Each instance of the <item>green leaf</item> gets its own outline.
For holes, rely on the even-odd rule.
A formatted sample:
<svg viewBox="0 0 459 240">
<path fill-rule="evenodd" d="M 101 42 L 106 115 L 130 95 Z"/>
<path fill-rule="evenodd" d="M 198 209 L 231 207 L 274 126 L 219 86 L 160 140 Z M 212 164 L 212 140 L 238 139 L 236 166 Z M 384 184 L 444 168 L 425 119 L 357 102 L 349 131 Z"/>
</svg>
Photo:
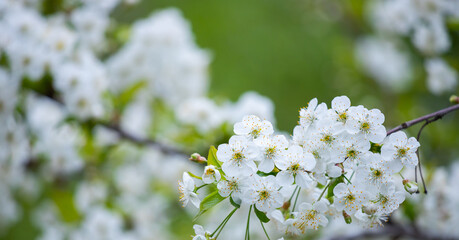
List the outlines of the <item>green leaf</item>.
<svg viewBox="0 0 459 240">
<path fill-rule="evenodd" d="M 266 215 L 264 212 L 258 210 L 254 204 L 254 210 L 256 214 L 256 215 L 259 219 L 261 221 L 265 223 L 269 222 L 270 220 Z"/>
<path fill-rule="evenodd" d="M 237 204 L 232 198 L 231 196 L 230 198 L 230 202 L 234 207 L 239 208 L 240 208 L 240 204 Z"/>
<path fill-rule="evenodd" d="M 140 81 L 136 83 L 135 83 L 130 86 L 118 96 L 115 100 L 117 103 L 118 109 L 122 111 L 131 100 L 134 99 L 134 98 L 138 91 L 145 87 L 146 86 L 146 82 L 144 81 Z"/>
<path fill-rule="evenodd" d="M 218 190 L 211 193 L 202 200 L 200 204 L 200 211 L 196 216 L 194 219 L 195 220 L 204 213 L 225 199 L 225 197 L 222 197 L 218 192 Z"/>
<path fill-rule="evenodd" d="M 208 158 L 207 159 L 208 165 L 213 165 L 217 167 L 217 168 L 221 168 L 221 162 L 217 159 L 216 152 L 217 154 L 217 149 L 213 146 L 211 146 L 209 150 Z"/>
<path fill-rule="evenodd" d="M 330 200 L 334 195 L 333 191 L 337 184 L 338 185 L 340 183 L 344 182 L 344 177 L 342 176 L 339 177 L 332 180 L 328 189 L 327 195 L 327 199 L 329 199 Z"/>
<path fill-rule="evenodd" d="M 58 210 L 60 214 L 60 217 L 66 222 L 76 222 L 80 220 L 81 218 L 74 204 L 73 195 L 72 197 L 72 192 L 64 190 L 57 189 L 53 189 L 50 195 Z"/>
</svg>

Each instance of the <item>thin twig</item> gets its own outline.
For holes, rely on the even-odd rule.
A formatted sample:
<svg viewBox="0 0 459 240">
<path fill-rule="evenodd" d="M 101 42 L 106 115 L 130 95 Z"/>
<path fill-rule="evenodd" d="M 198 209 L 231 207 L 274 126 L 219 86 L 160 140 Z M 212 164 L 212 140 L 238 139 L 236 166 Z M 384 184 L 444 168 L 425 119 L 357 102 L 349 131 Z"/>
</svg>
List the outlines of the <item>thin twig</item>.
<svg viewBox="0 0 459 240">
<path fill-rule="evenodd" d="M 459 110 L 459 103 L 455 105 L 451 106 L 433 113 L 429 114 L 426 115 L 410 121 L 403 123 L 400 125 L 388 131 L 387 132 L 387 136 L 398 131 L 408 128 L 414 125 L 424 121 L 431 120 L 431 122 L 435 121 L 441 118 L 445 115 L 456 110 Z"/>
<path fill-rule="evenodd" d="M 425 181 L 423 176 L 422 167 L 419 151 L 419 147 L 416 151 L 416 154 L 418 158 L 418 163 L 419 171 L 425 194 L 427 194 L 427 191 Z M 417 140 L 419 142 L 421 135 L 422 132 L 425 127 L 426 126 L 431 123 L 443 117 L 441 116 L 436 116 L 435 118 L 426 120 L 425 122 L 418 131 Z M 416 169 L 415 170 L 416 172 Z"/>
</svg>

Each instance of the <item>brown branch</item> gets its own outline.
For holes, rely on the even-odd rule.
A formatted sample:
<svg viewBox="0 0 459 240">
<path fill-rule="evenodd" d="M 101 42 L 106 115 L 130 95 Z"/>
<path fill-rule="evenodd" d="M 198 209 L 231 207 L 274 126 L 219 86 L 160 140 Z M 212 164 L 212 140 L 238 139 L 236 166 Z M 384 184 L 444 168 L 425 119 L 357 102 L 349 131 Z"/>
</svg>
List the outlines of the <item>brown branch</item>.
<svg viewBox="0 0 459 240">
<path fill-rule="evenodd" d="M 398 131 L 409 128 L 410 127 L 421 122 L 426 121 L 432 122 L 442 118 L 445 115 L 456 110 L 459 110 L 459 104 L 457 104 L 438 111 L 418 118 L 407 122 L 405 122 L 398 126 L 388 131 L 387 132 L 387 136 Z"/>
<path fill-rule="evenodd" d="M 140 138 L 133 135 L 127 132 L 122 129 L 117 125 L 110 123 L 103 122 L 97 119 L 92 119 L 85 122 L 92 122 L 99 125 L 103 126 L 111 130 L 116 132 L 121 138 L 132 142 L 141 145 L 147 145 L 155 148 L 165 154 L 174 155 L 181 155 L 187 158 L 192 155 L 182 150 L 156 141 L 152 139 L 146 138 Z M 50 94 L 43 94 L 39 92 L 35 92 L 54 101 L 60 105 L 65 105 L 62 101 L 56 97 L 54 89 Z M 85 124 L 83 123 L 79 122 L 81 124 Z M 52 90 L 52 86 L 50 87 Z"/>
<path fill-rule="evenodd" d="M 405 225 L 391 221 L 378 229 L 373 230 L 369 230 L 363 231 L 359 233 L 345 236 L 339 236 L 330 238 L 330 240 L 342 240 L 365 239 L 379 239 L 382 237 L 390 239 L 415 239 L 438 240 L 442 239 L 445 240 L 458 240 L 457 238 L 453 237 L 432 235 L 424 231 L 422 231 L 414 225 Z"/>
<path fill-rule="evenodd" d="M 105 127 L 111 130 L 116 132 L 121 138 L 132 142 L 141 145 L 145 145 L 153 147 L 161 151 L 162 153 L 172 155 L 183 155 L 187 160 L 190 155 L 184 151 L 165 144 L 156 141 L 148 138 L 143 138 L 137 137 L 126 132 L 119 127 L 119 126 L 112 124 L 100 122 L 97 122 L 97 124 Z"/>
</svg>

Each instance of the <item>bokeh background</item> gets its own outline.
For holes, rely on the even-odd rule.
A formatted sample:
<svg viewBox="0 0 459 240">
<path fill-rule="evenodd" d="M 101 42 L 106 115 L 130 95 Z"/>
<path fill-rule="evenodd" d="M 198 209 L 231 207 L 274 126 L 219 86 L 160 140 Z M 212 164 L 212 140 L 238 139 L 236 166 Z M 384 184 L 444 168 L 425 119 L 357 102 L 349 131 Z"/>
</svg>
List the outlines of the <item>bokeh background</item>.
<svg viewBox="0 0 459 240">
<path fill-rule="evenodd" d="M 413 74 L 404 90 L 395 92 L 389 87 L 379 85 L 372 76 L 366 74 L 356 56 L 356 48 L 360 39 L 376 33 L 371 25 L 369 10 L 371 4 L 359 0 L 346 2 L 293 0 L 281 1 L 244 1 L 218 2 L 209 0 L 195 1 L 142 1 L 138 4 L 128 8 L 121 8 L 114 11 L 113 16 L 121 22 L 128 23 L 149 16 L 151 12 L 170 7 L 178 8 L 191 23 L 196 42 L 201 47 L 210 51 L 212 55 L 212 61 L 210 65 L 210 96 L 215 97 L 228 98 L 234 101 L 245 91 L 255 91 L 270 98 L 274 102 L 277 127 L 281 130 L 291 132 L 298 120 L 295 113 L 311 99 L 316 98 L 329 104 L 335 96 L 347 95 L 355 105 L 363 105 L 369 108 L 379 108 L 386 116 L 386 125 L 389 129 L 407 121 L 448 106 L 450 95 L 458 92 L 454 89 L 439 95 L 431 94 L 426 85 L 427 74 L 424 68 L 422 56 L 412 48 L 409 57 L 412 62 Z M 450 116 L 438 124 L 434 124 L 427 129 L 424 141 L 436 151 L 425 158 L 443 166 L 453 160 L 455 155 L 449 150 L 459 147 L 459 138 L 455 137 L 458 130 L 454 116 Z M 448 23 L 452 49 L 444 56 L 456 70 L 459 66 L 457 55 L 459 36 L 459 23 L 454 20 Z M 416 128 L 408 130 L 413 135 L 418 132 Z M 406 37 L 401 39 L 408 45 L 410 40 Z"/>
<path fill-rule="evenodd" d="M 386 115 L 386 128 L 395 127 L 401 123 L 449 106 L 449 99 L 452 94 L 457 94 L 457 89 L 453 88 L 438 94 L 433 94 L 426 85 L 427 74 L 424 63 L 426 58 L 413 47 L 409 37 L 401 36 L 396 40 L 404 49 L 411 63 L 409 80 L 403 79 L 403 88 L 397 89 L 377 82 L 372 75 L 366 72 L 356 53 L 361 40 L 368 36 L 379 35 L 370 21 L 369 1 L 295 0 L 242 0 L 224 1 L 202 0 L 146 0 L 133 4 L 120 4 L 109 15 L 120 27 L 113 35 L 107 34 L 108 38 L 116 39 L 111 47 L 113 51 L 120 49 L 130 32 L 129 26 L 137 20 L 147 18 L 153 13 L 169 8 L 177 8 L 190 24 L 197 45 L 207 51 L 212 59 L 208 70 L 210 83 L 209 96 L 217 102 L 237 101 L 242 94 L 248 91 L 254 91 L 273 100 L 277 130 L 291 133 L 298 120 L 298 110 L 314 97 L 329 105 L 334 96 L 347 95 L 354 105 L 363 105 L 368 108 L 378 108 Z M 435 169 L 449 165 L 459 159 L 459 114 L 452 113 L 424 129 L 421 143 L 421 160 L 426 169 L 426 178 L 430 179 Z M 1 230 L 0 239 L 36 239 L 42 232 L 33 222 L 32 213 L 40 200 L 51 198 L 57 204 L 66 222 L 78 221 L 80 217 L 72 203 L 75 188 L 72 184 L 63 188 L 47 185 L 38 200 L 30 202 L 25 199 L 17 198 L 23 213 L 19 220 Z M 169 219 L 167 225 L 171 233 L 167 238 L 176 239 L 186 239 L 193 233 L 192 222 L 194 212 L 180 209 L 177 192 L 166 185 L 155 187 L 155 191 L 162 192 L 170 203 L 163 213 Z M 205 155 L 209 146 L 227 142 L 232 126 L 224 126 L 216 137 L 200 136 L 176 140 L 186 152 L 198 152 Z M 459 21 L 453 19 L 446 22 L 451 44 L 450 49 L 442 55 L 453 69 L 459 69 Z M 48 11 L 58 10 L 63 0 L 45 0 Z M 158 111 L 156 118 L 166 122 L 170 117 L 171 111 Z M 406 130 L 409 135 L 416 136 L 419 126 Z M 413 217 L 411 204 L 407 214 Z M 98 152 L 97 158 L 103 158 L 103 153 Z M 381 62 L 390 64 L 390 58 Z M 109 53 L 101 59 L 108 59 Z M 88 156 L 91 152 L 82 154 Z"/>
</svg>

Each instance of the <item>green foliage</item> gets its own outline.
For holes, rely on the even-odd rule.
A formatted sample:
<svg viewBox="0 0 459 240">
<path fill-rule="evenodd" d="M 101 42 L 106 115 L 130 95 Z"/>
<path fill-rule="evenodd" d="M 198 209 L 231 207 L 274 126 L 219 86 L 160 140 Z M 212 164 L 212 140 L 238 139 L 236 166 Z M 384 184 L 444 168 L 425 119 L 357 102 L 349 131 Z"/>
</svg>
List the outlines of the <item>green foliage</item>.
<svg viewBox="0 0 459 240">
<path fill-rule="evenodd" d="M 64 0 L 45 0 L 43 1 L 42 2 L 42 13 L 45 15 L 50 15 L 57 12 L 61 10 L 64 4 Z"/>
<path fill-rule="evenodd" d="M 340 177 L 333 179 L 329 184 L 328 191 L 327 189 L 327 194 L 326 198 L 332 203 L 333 203 L 334 192 L 333 191 L 337 184 L 344 182 L 344 176 L 340 176 Z"/>
<path fill-rule="evenodd" d="M 257 209 L 255 205 L 254 206 L 254 210 L 256 215 L 261 222 L 266 223 L 270 221 L 270 220 L 266 215 L 265 213 Z"/>
<path fill-rule="evenodd" d="M 240 208 L 240 204 L 236 203 L 233 199 L 231 195 L 229 199 L 230 199 L 230 203 L 235 207 L 238 208 Z"/>
<path fill-rule="evenodd" d="M 221 168 L 221 162 L 217 159 L 216 152 L 217 154 L 217 149 L 213 146 L 211 146 L 209 150 L 207 161 L 208 165 L 213 165 L 218 168 Z"/>
<path fill-rule="evenodd" d="M 223 197 L 217 192 L 219 191 L 215 191 L 211 193 L 202 200 L 200 204 L 200 211 L 196 216 L 194 219 L 195 220 L 198 218 L 207 211 L 225 199 L 225 197 Z"/>
<path fill-rule="evenodd" d="M 114 97 L 115 103 L 115 105 L 118 110 L 118 111 L 122 112 L 126 106 L 130 103 L 141 89 L 145 88 L 147 83 L 144 81 L 140 81 L 133 84 L 127 88 L 118 96 Z"/>
<path fill-rule="evenodd" d="M 59 189 L 52 189 L 50 195 L 51 199 L 53 200 L 57 207 L 60 213 L 61 218 L 66 222 L 75 222 L 79 221 L 81 217 L 76 209 L 74 204 L 72 192 L 67 190 Z"/>
</svg>

